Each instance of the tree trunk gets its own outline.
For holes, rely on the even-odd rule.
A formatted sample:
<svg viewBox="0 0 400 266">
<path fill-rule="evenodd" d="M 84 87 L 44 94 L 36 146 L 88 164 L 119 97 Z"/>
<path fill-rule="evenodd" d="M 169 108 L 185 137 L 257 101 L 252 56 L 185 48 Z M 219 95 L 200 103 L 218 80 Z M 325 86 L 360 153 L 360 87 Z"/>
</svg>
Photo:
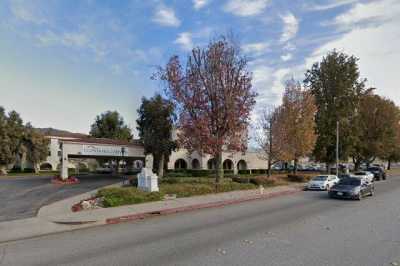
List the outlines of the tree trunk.
<svg viewBox="0 0 400 266">
<path fill-rule="evenodd" d="M 297 174 L 298 160 L 296 157 L 294 160 L 294 164 L 293 173 L 296 174 Z"/>
<path fill-rule="evenodd" d="M 326 163 L 326 170 L 327 174 L 330 174 L 331 170 L 331 169 L 330 165 L 331 167 L 330 163 Z"/>
<path fill-rule="evenodd" d="M 7 170 L 6 166 L 0 166 L 0 175 L 7 175 L 8 173 L 7 174 Z"/>
<path fill-rule="evenodd" d="M 270 157 L 268 159 L 268 165 L 267 176 L 270 177 L 271 177 L 272 173 L 271 169 L 272 167 L 272 163 Z"/>
<path fill-rule="evenodd" d="M 391 170 L 391 161 L 389 158 L 388 163 L 387 170 Z"/>
<path fill-rule="evenodd" d="M 216 157 L 216 184 L 220 184 L 222 181 L 224 175 L 223 166 L 222 157 L 222 153 L 220 152 Z"/>
<path fill-rule="evenodd" d="M 32 164 L 34 165 L 34 168 L 35 174 L 39 174 L 39 167 L 37 163 Z"/>
<path fill-rule="evenodd" d="M 272 173 L 271 174 L 272 160 L 272 151 L 273 147 L 272 142 L 273 138 L 272 131 L 272 119 L 270 119 L 269 122 L 269 129 L 270 127 L 269 134 L 269 146 L 268 163 L 268 177 L 270 177 Z"/>
<path fill-rule="evenodd" d="M 160 157 L 160 159 L 158 165 L 158 177 L 161 178 L 163 177 L 164 173 L 164 166 L 165 156 L 163 153 Z"/>
</svg>

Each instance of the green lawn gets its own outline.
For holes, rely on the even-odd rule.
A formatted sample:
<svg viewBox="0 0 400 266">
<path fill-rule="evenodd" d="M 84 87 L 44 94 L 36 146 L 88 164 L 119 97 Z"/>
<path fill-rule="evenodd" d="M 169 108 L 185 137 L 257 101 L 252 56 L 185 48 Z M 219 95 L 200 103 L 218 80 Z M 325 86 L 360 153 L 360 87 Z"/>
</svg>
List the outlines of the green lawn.
<svg viewBox="0 0 400 266">
<path fill-rule="evenodd" d="M 219 185 L 217 191 L 213 178 L 203 178 L 184 177 L 180 178 L 163 178 L 159 184 L 160 192 L 155 192 L 149 193 L 138 190 L 135 186 L 118 188 L 108 188 L 99 190 L 97 197 L 103 197 L 105 207 L 111 207 L 163 200 L 165 195 L 176 195 L 177 198 L 187 197 L 232 191 L 256 189 L 261 185 L 267 187 L 286 185 L 290 183 L 285 177 L 281 178 L 267 178 L 263 177 L 251 178 L 225 178 L 223 182 Z"/>
<path fill-rule="evenodd" d="M 173 179 L 163 180 L 159 186 L 161 192 L 154 192 L 150 193 L 141 191 L 134 187 L 108 188 L 99 190 L 97 196 L 104 198 L 104 207 L 114 207 L 124 205 L 134 204 L 155 201 L 159 201 L 163 199 L 165 195 L 176 195 L 177 198 L 188 197 L 199 195 L 211 194 L 216 192 L 216 187 L 213 179 L 207 178 L 175 178 Z M 226 180 L 218 186 L 218 193 L 239 190 L 244 190 L 255 189 L 259 186 L 251 183 L 241 183 L 233 182 L 229 180 Z"/>
</svg>

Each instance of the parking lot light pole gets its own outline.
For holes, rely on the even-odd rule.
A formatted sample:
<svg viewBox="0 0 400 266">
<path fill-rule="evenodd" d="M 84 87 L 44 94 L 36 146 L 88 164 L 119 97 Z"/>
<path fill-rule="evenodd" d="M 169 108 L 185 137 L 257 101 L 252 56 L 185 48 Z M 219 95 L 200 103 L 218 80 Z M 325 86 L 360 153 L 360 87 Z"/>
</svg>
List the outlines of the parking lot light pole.
<svg viewBox="0 0 400 266">
<path fill-rule="evenodd" d="M 339 121 L 337 121 L 336 130 L 336 176 L 339 176 Z"/>
</svg>

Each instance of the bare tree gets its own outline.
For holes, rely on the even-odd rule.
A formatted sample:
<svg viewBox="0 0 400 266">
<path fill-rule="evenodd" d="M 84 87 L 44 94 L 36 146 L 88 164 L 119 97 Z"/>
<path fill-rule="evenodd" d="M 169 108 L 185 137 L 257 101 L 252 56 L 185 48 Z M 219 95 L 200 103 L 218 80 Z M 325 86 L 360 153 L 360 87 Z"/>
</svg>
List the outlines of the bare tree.
<svg viewBox="0 0 400 266">
<path fill-rule="evenodd" d="M 279 115 L 280 108 L 272 107 L 266 107 L 261 111 L 261 115 L 257 122 L 255 139 L 257 144 L 262 151 L 261 156 L 264 157 L 263 159 L 267 160 L 268 176 L 271 176 L 272 172 L 272 166 L 280 161 L 282 157 L 282 146 L 281 129 L 277 119 Z"/>
<path fill-rule="evenodd" d="M 186 67 L 182 67 L 179 59 L 176 55 L 171 58 L 161 76 L 162 80 L 166 81 L 168 91 L 177 106 L 179 131 L 178 136 L 179 144 L 191 151 L 195 150 L 213 155 L 217 163 L 216 183 L 220 182 L 223 177 L 222 152 L 226 150 L 233 151 L 244 151 L 247 147 L 247 129 L 251 111 L 255 103 L 256 93 L 252 91 L 251 74 L 247 71 L 247 59 L 240 54 L 240 49 L 225 37 L 210 42 L 207 48 L 194 48 L 188 57 Z"/>
</svg>

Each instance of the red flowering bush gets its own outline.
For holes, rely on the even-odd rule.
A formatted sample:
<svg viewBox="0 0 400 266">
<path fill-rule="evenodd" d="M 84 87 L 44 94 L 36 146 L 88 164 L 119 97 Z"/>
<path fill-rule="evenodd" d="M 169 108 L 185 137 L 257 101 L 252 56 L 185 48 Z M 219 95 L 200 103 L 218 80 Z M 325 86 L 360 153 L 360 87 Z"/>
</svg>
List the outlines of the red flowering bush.
<svg viewBox="0 0 400 266">
<path fill-rule="evenodd" d="M 59 176 L 56 176 L 52 178 L 51 182 L 54 184 L 58 184 L 62 185 L 69 184 L 78 184 L 80 182 L 79 179 L 73 176 L 69 177 L 68 178 L 64 180 Z"/>
</svg>

